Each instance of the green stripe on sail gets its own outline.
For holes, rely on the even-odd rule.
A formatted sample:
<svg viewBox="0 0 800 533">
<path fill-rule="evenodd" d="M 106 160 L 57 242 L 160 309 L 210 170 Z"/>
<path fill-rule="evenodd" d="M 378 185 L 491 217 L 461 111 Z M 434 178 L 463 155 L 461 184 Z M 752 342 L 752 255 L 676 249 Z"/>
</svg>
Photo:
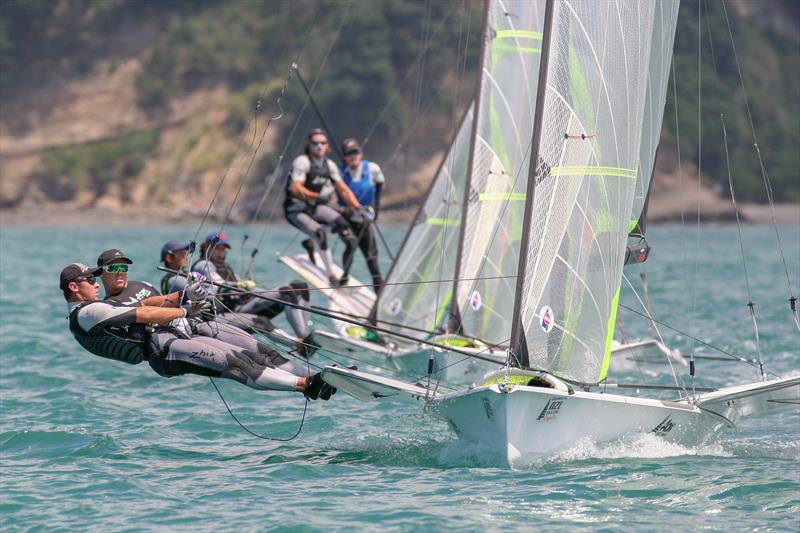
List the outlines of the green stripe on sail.
<svg viewBox="0 0 800 533">
<path fill-rule="evenodd" d="M 434 217 L 425 219 L 425 224 L 431 225 L 446 226 L 460 226 L 460 219 L 453 219 Z"/>
<path fill-rule="evenodd" d="M 554 176 L 574 176 L 587 175 L 610 176 L 626 177 L 636 179 L 637 175 L 637 169 L 630 169 L 618 167 L 594 166 L 563 166 L 559 167 L 551 167 L 550 174 Z"/>
<path fill-rule="evenodd" d="M 507 192 L 509 193 L 479 193 L 478 200 L 481 201 L 525 201 L 526 197 L 526 193 Z"/>
<path fill-rule="evenodd" d="M 529 30 L 517 29 L 511 29 L 509 30 L 500 30 L 496 31 L 496 39 L 511 38 L 525 38 L 541 40 L 543 39 L 543 33 Z"/>
<path fill-rule="evenodd" d="M 633 219 L 629 221 L 628 231 L 629 235 L 631 232 L 635 230 L 638 224 L 638 220 L 634 219 Z"/>
<path fill-rule="evenodd" d="M 434 328 L 440 325 L 449 307 L 450 302 L 452 298 L 453 292 L 451 287 L 446 294 L 440 307 L 436 315 L 434 324 Z"/>
<path fill-rule="evenodd" d="M 600 382 L 606 379 L 609 367 L 616 319 L 621 286 L 617 288 L 617 290 L 612 301 L 611 310 L 607 326 L 607 334 L 604 357 L 603 358 L 600 374 L 597 381 Z"/>
<path fill-rule="evenodd" d="M 509 51 L 525 53 L 537 54 L 541 54 L 541 48 L 525 47 L 501 44 L 495 44 L 491 47 L 493 51 Z"/>
</svg>

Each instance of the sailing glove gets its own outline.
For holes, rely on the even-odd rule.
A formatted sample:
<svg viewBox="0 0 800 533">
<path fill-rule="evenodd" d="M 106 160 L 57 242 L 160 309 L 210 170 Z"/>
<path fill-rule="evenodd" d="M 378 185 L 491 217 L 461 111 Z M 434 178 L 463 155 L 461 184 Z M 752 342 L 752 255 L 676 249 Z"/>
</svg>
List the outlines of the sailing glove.
<svg viewBox="0 0 800 533">
<path fill-rule="evenodd" d="M 363 221 L 366 223 L 370 223 L 374 222 L 376 218 L 376 214 L 372 206 L 362 206 L 358 212 L 361 216 Z"/>
<path fill-rule="evenodd" d="M 181 307 L 185 312 L 185 318 L 191 318 L 199 316 L 203 313 L 211 311 L 211 303 L 207 300 L 199 300 L 197 301 L 191 301 L 181 306 Z"/>
<path fill-rule="evenodd" d="M 194 283 L 187 288 L 186 295 L 187 299 L 192 302 L 197 301 L 205 300 L 209 296 L 209 292 L 207 287 L 201 282 L 199 281 Z"/>
</svg>

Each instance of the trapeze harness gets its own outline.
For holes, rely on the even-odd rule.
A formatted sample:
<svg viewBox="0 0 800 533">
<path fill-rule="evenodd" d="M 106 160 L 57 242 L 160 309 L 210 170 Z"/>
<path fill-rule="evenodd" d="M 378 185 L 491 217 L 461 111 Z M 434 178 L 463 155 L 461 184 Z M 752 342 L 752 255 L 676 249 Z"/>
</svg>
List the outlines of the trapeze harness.
<svg viewBox="0 0 800 533">
<path fill-rule="evenodd" d="M 136 308 L 125 308 L 99 302 L 88 302 L 77 305 L 69 313 L 69 328 L 78 343 L 85 349 L 94 355 L 130 364 L 138 364 L 149 358 L 151 352 L 150 347 L 150 338 L 151 330 L 145 325 L 135 323 L 136 315 Z M 87 331 L 82 328 L 78 320 L 80 312 L 92 305 L 103 305 L 106 309 L 98 313 L 98 318 Z"/>
<path fill-rule="evenodd" d="M 309 157 L 310 169 L 306 172 L 304 184 L 305 188 L 315 193 L 320 193 L 324 186 L 333 182 L 329 164 L 329 158 L 325 157 L 322 165 L 315 165 L 313 161 Z M 292 177 L 291 172 L 288 176 L 285 191 L 284 209 L 286 213 L 300 212 L 304 211 L 310 214 L 315 206 L 313 203 L 294 197 L 291 191 L 292 183 Z"/>
</svg>

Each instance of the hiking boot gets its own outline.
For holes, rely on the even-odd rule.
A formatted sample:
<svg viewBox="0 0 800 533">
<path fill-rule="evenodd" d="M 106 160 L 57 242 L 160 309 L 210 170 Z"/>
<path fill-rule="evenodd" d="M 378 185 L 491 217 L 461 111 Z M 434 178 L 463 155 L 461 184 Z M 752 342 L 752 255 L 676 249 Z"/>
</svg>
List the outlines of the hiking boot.
<svg viewBox="0 0 800 533">
<path fill-rule="evenodd" d="M 320 399 L 326 401 L 337 392 L 336 388 L 330 385 L 323 380 L 320 373 L 317 373 L 307 378 L 305 390 L 303 392 L 304 396 L 309 399 L 314 400 Z"/>
<path fill-rule="evenodd" d="M 314 241 L 311 239 L 306 239 L 301 242 L 303 248 L 305 249 L 312 264 L 316 265 L 314 250 Z"/>
</svg>

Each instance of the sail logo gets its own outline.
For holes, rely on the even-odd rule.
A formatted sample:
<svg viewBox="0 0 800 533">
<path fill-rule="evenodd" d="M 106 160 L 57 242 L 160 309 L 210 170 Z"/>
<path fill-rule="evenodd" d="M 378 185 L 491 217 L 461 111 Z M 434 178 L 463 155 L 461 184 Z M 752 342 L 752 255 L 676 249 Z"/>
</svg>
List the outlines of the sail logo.
<svg viewBox="0 0 800 533">
<path fill-rule="evenodd" d="M 478 311 L 482 305 L 482 298 L 479 292 L 476 289 L 472 294 L 469 301 L 470 308 L 474 311 Z"/>
<path fill-rule="evenodd" d="M 670 432 L 674 428 L 675 424 L 672 420 L 670 416 L 668 416 L 655 427 L 652 431 L 650 432 L 660 436 L 663 436 Z"/>
<path fill-rule="evenodd" d="M 388 311 L 390 315 L 395 315 L 401 311 L 402 307 L 402 301 L 398 298 L 394 298 L 390 303 L 388 307 Z"/>
<path fill-rule="evenodd" d="M 565 397 L 554 397 L 549 400 L 536 419 L 536 421 L 547 421 L 554 420 L 557 416 L 560 410 L 567 398 Z"/>
<path fill-rule="evenodd" d="M 549 306 L 545 305 L 546 306 L 542 307 L 539 313 L 540 321 L 540 326 L 542 330 L 546 333 L 550 333 L 554 326 L 554 314 L 552 310 Z"/>
</svg>

